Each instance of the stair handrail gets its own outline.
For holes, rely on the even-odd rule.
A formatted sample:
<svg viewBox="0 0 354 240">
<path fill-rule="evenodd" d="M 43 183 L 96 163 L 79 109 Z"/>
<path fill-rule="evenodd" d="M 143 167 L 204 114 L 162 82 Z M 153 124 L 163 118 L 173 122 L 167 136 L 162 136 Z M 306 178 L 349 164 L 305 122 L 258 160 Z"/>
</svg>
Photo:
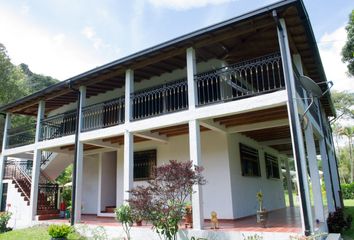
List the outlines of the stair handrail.
<svg viewBox="0 0 354 240">
<path fill-rule="evenodd" d="M 19 176 L 18 178 L 17 173 L 20 173 L 25 180 L 27 180 L 27 182 L 30 186 L 31 184 L 31 180 L 27 173 L 24 171 L 16 161 L 15 162 L 14 160 L 13 165 L 15 168 L 15 174 L 12 174 L 12 178 L 17 184 L 21 191 L 29 201 L 30 197 L 27 193 L 23 188 L 19 182 Z"/>
</svg>

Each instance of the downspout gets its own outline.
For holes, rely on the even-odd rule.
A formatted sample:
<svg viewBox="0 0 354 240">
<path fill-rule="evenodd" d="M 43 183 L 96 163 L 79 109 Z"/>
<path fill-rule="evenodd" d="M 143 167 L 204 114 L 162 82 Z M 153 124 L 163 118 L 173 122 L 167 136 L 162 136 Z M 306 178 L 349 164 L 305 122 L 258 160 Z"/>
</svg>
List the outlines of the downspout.
<svg viewBox="0 0 354 240">
<path fill-rule="evenodd" d="M 77 156 L 79 140 L 79 122 L 80 112 L 81 98 L 81 94 L 79 90 L 73 88 L 71 81 L 70 81 L 68 85 L 70 89 L 76 93 L 77 93 L 77 100 L 76 119 L 75 138 L 75 153 L 73 166 L 72 179 L 72 190 L 71 209 L 71 219 L 70 223 L 72 227 L 74 225 L 75 217 L 75 211 L 76 191 L 76 180 L 77 172 L 76 174 L 77 168 Z"/>
<path fill-rule="evenodd" d="M 302 205 L 302 213 L 304 217 L 305 236 L 309 236 L 311 234 L 310 223 L 308 217 L 307 204 L 305 196 L 304 187 L 304 182 L 302 177 L 298 177 L 299 185 L 300 196 Z M 296 116 L 294 113 L 294 105 L 293 101 L 292 94 L 293 89 L 291 89 L 290 75 L 288 67 L 289 63 L 283 66 L 284 71 L 288 76 L 284 80 L 286 84 L 287 95 L 288 95 L 290 118 L 291 122 L 295 123 Z M 279 21 L 276 10 L 273 10 L 272 14 L 278 29 L 281 34 L 280 38 L 280 46 L 282 49 L 282 53 L 286 55 L 284 34 L 284 30 Z M 293 146 L 297 157 L 295 159 L 295 163 L 297 166 L 298 172 L 302 170 L 300 156 L 300 150 L 298 144 L 295 144 Z M 293 134 L 292 138 L 294 143 L 297 143 L 299 140 L 297 136 L 298 130 L 294 124 L 290 124 L 292 129 Z M 284 56 L 284 59 L 287 59 L 287 56 Z"/>
</svg>

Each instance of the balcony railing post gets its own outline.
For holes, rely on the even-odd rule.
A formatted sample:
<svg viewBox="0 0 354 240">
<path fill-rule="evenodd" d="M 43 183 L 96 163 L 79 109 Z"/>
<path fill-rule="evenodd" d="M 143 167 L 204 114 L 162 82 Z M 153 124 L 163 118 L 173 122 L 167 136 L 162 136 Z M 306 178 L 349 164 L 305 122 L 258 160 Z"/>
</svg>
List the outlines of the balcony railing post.
<svg viewBox="0 0 354 240">
<path fill-rule="evenodd" d="M 197 74 L 196 61 L 196 57 L 195 50 L 192 46 L 186 50 L 187 71 L 187 75 L 188 93 L 188 106 L 190 110 L 194 110 L 196 106 L 198 101 L 197 87 L 196 86 L 195 75 Z"/>
<path fill-rule="evenodd" d="M 133 116 L 132 117 L 132 113 L 133 105 L 131 99 L 132 99 L 132 95 L 130 94 L 134 93 L 134 71 L 131 69 L 127 69 L 125 75 L 125 123 L 129 123 Z"/>
</svg>

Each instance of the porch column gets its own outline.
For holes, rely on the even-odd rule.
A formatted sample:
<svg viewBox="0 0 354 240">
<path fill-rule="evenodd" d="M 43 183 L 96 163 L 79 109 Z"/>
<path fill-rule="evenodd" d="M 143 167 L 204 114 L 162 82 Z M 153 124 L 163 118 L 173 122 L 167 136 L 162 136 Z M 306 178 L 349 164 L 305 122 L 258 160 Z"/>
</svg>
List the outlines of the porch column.
<svg viewBox="0 0 354 240">
<path fill-rule="evenodd" d="M 314 202 L 315 215 L 316 219 L 320 221 L 321 222 L 325 222 L 322 194 L 321 188 L 319 171 L 318 166 L 316 148 L 314 138 L 312 125 L 310 121 L 305 131 L 306 145 L 308 159 L 308 163 L 310 172 Z"/>
<path fill-rule="evenodd" d="M 289 162 L 289 158 L 286 158 L 285 160 L 285 164 L 287 180 L 287 184 L 289 200 L 289 205 L 290 207 L 294 207 L 293 193 L 292 188 L 292 181 L 290 171 Z"/>
<path fill-rule="evenodd" d="M 99 153 L 98 156 L 98 188 L 97 211 L 97 215 L 98 217 L 101 212 L 101 202 L 102 186 L 102 153 Z"/>
<path fill-rule="evenodd" d="M 302 129 L 299 117 L 298 104 L 296 100 L 295 82 L 291 56 L 285 21 L 284 19 L 278 19 L 276 11 L 274 9 L 273 14 L 277 22 L 277 29 L 280 49 L 281 53 L 284 76 L 288 99 L 287 103 L 289 120 L 290 129 L 292 141 L 293 152 L 295 163 L 295 167 L 297 175 L 297 181 L 300 200 L 300 210 L 302 222 L 302 228 L 306 236 L 310 235 L 313 230 L 313 224 L 312 213 L 309 190 L 308 182 L 306 158 L 305 154 L 304 141 L 302 133 Z"/>
<path fill-rule="evenodd" d="M 326 189 L 327 205 L 329 212 L 334 212 L 335 210 L 334 199 L 333 190 L 333 186 L 330 173 L 329 159 L 327 154 L 326 143 L 324 138 L 322 136 L 319 141 L 320 152 L 322 161 L 322 165 L 323 173 Z"/>
<path fill-rule="evenodd" d="M 190 120 L 189 123 L 189 142 L 190 154 L 190 158 L 194 165 L 200 166 L 202 163 L 201 155 L 200 134 L 200 124 L 198 120 Z M 193 216 L 193 228 L 196 229 L 202 229 L 204 221 L 203 210 L 202 187 L 199 185 L 194 185 L 193 188 L 192 202 Z"/>
<path fill-rule="evenodd" d="M 79 116 L 77 116 L 78 125 L 78 138 L 79 140 L 76 147 L 76 178 L 75 183 L 76 181 L 75 196 L 75 206 L 74 223 L 78 223 L 81 222 L 81 218 L 82 196 L 82 192 L 83 170 L 84 149 L 84 145 L 80 140 L 80 135 L 83 124 L 83 120 L 82 111 L 86 104 L 86 86 L 80 86 L 79 91 L 80 89 L 80 97 Z"/>
<path fill-rule="evenodd" d="M 7 156 L 4 155 L 5 150 L 7 145 L 7 141 L 8 131 L 11 127 L 11 115 L 10 113 L 6 113 L 4 128 L 3 137 L 2 147 L 2 151 L 0 155 L 0 204 L 2 201 L 3 181 L 4 175 L 5 162 L 7 161 Z"/>
<path fill-rule="evenodd" d="M 334 193 L 335 201 L 335 206 L 340 208 L 342 207 L 341 204 L 340 192 L 339 177 L 336 170 L 337 168 L 336 160 L 334 151 L 331 148 L 328 152 L 329 159 L 330 165 L 329 165 L 331 170 L 332 176 L 332 180 Z M 332 146 L 333 148 L 333 145 Z"/>
<path fill-rule="evenodd" d="M 133 157 L 134 145 L 133 139 L 134 137 L 132 133 L 127 130 L 124 133 L 124 161 L 123 172 L 124 170 L 123 185 L 124 192 L 123 197 L 126 202 L 130 197 L 130 193 L 126 192 L 133 188 L 133 171 L 134 161 Z M 132 112 L 131 95 L 134 91 L 134 71 L 131 69 L 127 69 L 125 76 L 125 123 L 129 123 L 132 117 Z"/>
<path fill-rule="evenodd" d="M 29 218 L 34 221 L 37 214 L 37 212 L 38 192 L 39 182 L 40 168 L 42 155 L 42 151 L 37 148 L 37 145 L 40 139 L 41 131 L 41 121 L 43 120 L 45 112 L 45 103 L 44 101 L 40 101 L 38 105 L 38 107 L 37 118 L 36 123 L 35 144 L 33 162 L 32 171 L 31 187 L 30 200 L 31 217 Z"/>
<path fill-rule="evenodd" d="M 132 117 L 132 107 L 133 107 L 131 103 L 131 93 L 135 92 L 134 91 L 134 71 L 131 69 L 127 69 L 125 75 L 125 123 L 131 122 L 130 121 Z"/>
<path fill-rule="evenodd" d="M 198 97 L 196 85 L 194 80 L 194 76 L 196 73 L 196 62 L 195 49 L 191 47 L 186 50 L 187 69 L 187 73 L 188 93 L 188 100 L 189 110 L 194 110 L 198 101 Z"/>
<path fill-rule="evenodd" d="M 133 158 L 133 150 L 134 146 L 133 139 L 133 134 L 127 130 L 126 130 L 124 134 L 124 182 L 123 180 L 124 188 L 124 200 L 127 201 L 130 197 L 130 193 L 126 192 L 129 190 L 133 188 L 133 165 L 134 167 Z"/>
</svg>

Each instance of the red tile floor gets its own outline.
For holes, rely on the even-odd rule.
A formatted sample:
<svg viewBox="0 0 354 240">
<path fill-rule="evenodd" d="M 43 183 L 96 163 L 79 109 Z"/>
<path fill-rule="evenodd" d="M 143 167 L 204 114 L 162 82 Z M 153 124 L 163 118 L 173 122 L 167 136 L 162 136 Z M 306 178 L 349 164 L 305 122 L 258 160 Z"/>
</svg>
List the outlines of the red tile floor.
<svg viewBox="0 0 354 240">
<path fill-rule="evenodd" d="M 301 222 L 299 210 L 298 208 L 285 208 L 283 209 L 277 210 L 269 212 L 268 216 L 268 220 L 267 224 L 265 228 L 256 223 L 256 216 L 251 216 L 240 219 L 234 220 L 219 220 L 220 227 L 217 231 L 228 231 L 251 232 L 286 232 L 297 233 L 301 232 Z M 108 217 L 98 217 L 95 215 L 82 215 L 82 223 L 89 224 L 101 226 L 121 226 L 114 218 Z M 45 220 L 45 222 L 54 223 L 59 223 L 68 222 L 68 219 L 54 219 L 52 220 Z M 204 230 L 210 230 L 212 225 L 210 220 L 205 220 Z M 143 224 L 143 227 L 151 227 L 151 225 L 147 225 Z M 180 228 L 184 228 L 184 224 L 183 226 Z"/>
</svg>

